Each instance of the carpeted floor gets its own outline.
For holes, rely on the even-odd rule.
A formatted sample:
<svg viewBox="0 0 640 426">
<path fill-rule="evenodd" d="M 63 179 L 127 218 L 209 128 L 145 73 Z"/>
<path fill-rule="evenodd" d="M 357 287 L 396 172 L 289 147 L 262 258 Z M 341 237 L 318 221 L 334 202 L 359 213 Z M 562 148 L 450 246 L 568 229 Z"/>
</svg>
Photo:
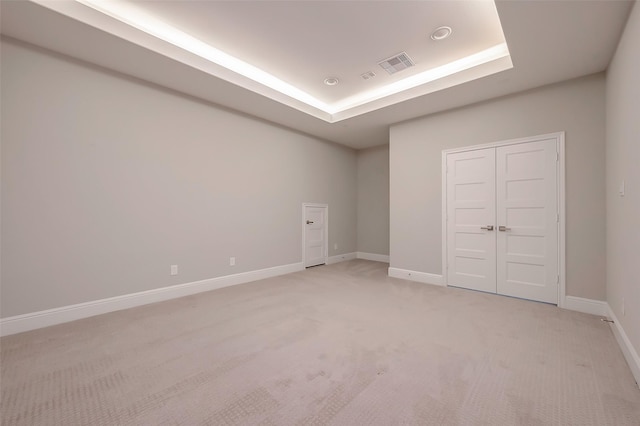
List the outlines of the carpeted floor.
<svg viewBox="0 0 640 426">
<path fill-rule="evenodd" d="M 451 288 L 443 288 L 390 278 L 386 274 L 387 264 L 356 260 L 269 279 L 1 338 L 1 419 L 3 425 L 502 425 L 640 425 L 640 393 L 608 325 L 593 316 L 563 310 L 548 305 Z"/>
</svg>

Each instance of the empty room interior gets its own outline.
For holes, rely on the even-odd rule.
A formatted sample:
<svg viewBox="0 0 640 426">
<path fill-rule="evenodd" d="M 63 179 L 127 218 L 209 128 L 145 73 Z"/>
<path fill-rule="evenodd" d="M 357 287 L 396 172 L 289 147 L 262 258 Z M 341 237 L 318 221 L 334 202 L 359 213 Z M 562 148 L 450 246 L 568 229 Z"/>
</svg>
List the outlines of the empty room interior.
<svg viewBox="0 0 640 426">
<path fill-rule="evenodd" d="M 0 2 L 1 233 L 0 306 L 0 424 L 17 425 L 640 425 L 640 225 L 640 7 L 635 0 L 555 1 L 206 1 L 4 0 Z"/>
</svg>

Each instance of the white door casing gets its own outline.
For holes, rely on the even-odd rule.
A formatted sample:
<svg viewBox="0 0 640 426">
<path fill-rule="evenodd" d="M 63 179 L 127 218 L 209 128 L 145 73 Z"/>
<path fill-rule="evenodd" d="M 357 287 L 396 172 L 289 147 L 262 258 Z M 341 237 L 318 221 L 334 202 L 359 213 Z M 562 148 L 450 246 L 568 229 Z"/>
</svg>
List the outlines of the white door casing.
<svg viewBox="0 0 640 426">
<path fill-rule="evenodd" d="M 555 138 L 541 141 L 500 147 L 496 149 L 496 163 L 497 239 L 497 292 L 500 294 L 558 304 L 559 265 L 558 256 L 558 216 L 557 165 L 558 156 Z"/>
<path fill-rule="evenodd" d="M 443 280 L 445 284 L 556 304 L 562 307 L 565 301 L 564 174 L 564 132 L 477 146 L 443 151 Z M 483 200 L 487 200 L 495 199 L 494 218 L 481 226 L 494 225 L 494 231 L 483 230 L 483 235 L 473 228 L 486 218 L 479 212 L 491 212 L 490 208 L 479 209 Z M 485 240 L 493 238 L 495 243 L 494 283 L 492 287 L 489 274 L 481 274 L 481 261 L 489 264 L 491 255 L 483 252 L 490 249 L 491 243 Z M 474 168 L 491 167 L 491 159 L 479 160 L 492 155 L 494 159 L 492 170 L 479 171 Z M 495 183 L 486 185 L 483 181 L 493 174 Z M 474 160 L 471 173 L 464 161 Z M 484 190 L 493 186 L 494 195 L 488 194 Z M 476 263 L 476 270 L 468 266 Z M 475 185 L 476 193 L 469 191 Z M 471 263 L 467 258 L 475 259 Z"/>
<path fill-rule="evenodd" d="M 448 245 L 447 260 L 449 267 L 448 285 L 496 293 L 496 278 L 495 197 L 495 149 L 487 149 L 462 152 L 448 155 L 446 163 L 447 201 L 447 233 Z"/>
<path fill-rule="evenodd" d="M 324 204 L 313 204 L 305 203 L 303 206 L 303 259 L 304 267 L 308 267 L 315 266 L 327 263 L 328 243 L 328 205 Z"/>
</svg>

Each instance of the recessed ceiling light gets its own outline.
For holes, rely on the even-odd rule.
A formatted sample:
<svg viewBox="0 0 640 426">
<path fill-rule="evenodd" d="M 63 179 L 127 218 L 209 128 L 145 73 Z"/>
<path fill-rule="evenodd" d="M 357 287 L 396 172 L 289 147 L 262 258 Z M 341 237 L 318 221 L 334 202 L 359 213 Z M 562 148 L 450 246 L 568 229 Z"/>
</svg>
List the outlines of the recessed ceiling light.
<svg viewBox="0 0 640 426">
<path fill-rule="evenodd" d="M 447 26 L 441 26 L 432 32 L 431 36 L 430 36 L 432 40 L 437 41 L 443 40 L 450 36 L 452 32 L 451 28 Z"/>
<path fill-rule="evenodd" d="M 324 84 L 330 86 L 334 86 L 338 84 L 339 82 L 338 78 L 334 77 L 329 77 L 324 80 Z"/>
</svg>

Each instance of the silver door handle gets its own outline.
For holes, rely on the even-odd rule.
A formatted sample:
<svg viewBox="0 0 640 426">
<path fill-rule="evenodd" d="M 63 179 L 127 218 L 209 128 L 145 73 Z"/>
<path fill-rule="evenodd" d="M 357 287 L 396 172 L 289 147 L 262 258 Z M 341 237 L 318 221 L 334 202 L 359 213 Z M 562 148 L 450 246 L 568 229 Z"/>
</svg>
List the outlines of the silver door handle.
<svg viewBox="0 0 640 426">
<path fill-rule="evenodd" d="M 481 227 L 481 229 L 487 230 L 491 231 L 494 230 L 494 226 L 493 225 L 489 225 L 485 227 Z"/>
<path fill-rule="evenodd" d="M 500 231 L 509 231 L 512 229 L 505 226 L 499 226 L 498 229 Z"/>
<path fill-rule="evenodd" d="M 306 223 L 307 224 L 312 224 L 315 222 L 307 220 Z"/>
</svg>

